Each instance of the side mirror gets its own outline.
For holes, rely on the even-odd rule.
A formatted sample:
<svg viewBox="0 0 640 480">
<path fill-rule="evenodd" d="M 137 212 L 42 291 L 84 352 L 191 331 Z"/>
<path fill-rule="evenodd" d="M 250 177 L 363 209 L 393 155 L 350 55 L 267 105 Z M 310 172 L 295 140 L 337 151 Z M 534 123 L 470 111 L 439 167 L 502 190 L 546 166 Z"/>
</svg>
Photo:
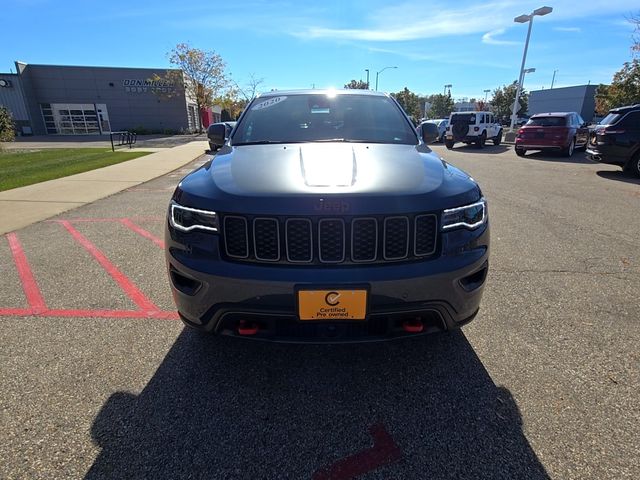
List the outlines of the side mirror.
<svg viewBox="0 0 640 480">
<path fill-rule="evenodd" d="M 439 133 L 437 125 L 433 123 L 424 123 L 420 126 L 421 130 L 421 136 L 424 143 L 427 144 L 434 142 L 439 138 Z"/>
<path fill-rule="evenodd" d="M 218 147 L 222 147 L 224 144 L 227 132 L 227 128 L 225 124 L 217 123 L 219 124 L 214 124 L 209 126 L 208 131 L 208 138 L 212 144 Z"/>
</svg>

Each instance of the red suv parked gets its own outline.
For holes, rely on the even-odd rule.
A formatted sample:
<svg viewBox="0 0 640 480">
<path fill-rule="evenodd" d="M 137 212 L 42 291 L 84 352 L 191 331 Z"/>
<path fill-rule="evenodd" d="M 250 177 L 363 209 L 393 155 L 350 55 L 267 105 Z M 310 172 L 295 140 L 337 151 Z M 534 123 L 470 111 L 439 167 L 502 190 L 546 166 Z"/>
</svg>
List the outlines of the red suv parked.
<svg viewBox="0 0 640 480">
<path fill-rule="evenodd" d="M 558 151 L 565 156 L 571 156 L 576 148 L 586 149 L 589 137 L 589 131 L 583 119 L 576 112 L 555 112 L 537 114 L 533 115 L 525 125 L 519 129 L 515 145 L 516 154 L 523 157 L 528 150 L 551 150 Z"/>
</svg>

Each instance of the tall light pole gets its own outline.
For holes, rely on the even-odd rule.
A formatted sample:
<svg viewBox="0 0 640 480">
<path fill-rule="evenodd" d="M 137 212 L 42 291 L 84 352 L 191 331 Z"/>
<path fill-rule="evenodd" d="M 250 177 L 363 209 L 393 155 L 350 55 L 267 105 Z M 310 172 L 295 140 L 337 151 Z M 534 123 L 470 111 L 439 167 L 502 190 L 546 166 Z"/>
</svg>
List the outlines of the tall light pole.
<svg viewBox="0 0 640 480">
<path fill-rule="evenodd" d="M 516 95 L 513 106 L 510 127 L 511 130 L 513 130 L 516 118 L 518 107 L 518 103 L 521 93 L 525 67 L 526 58 L 532 27 L 534 16 L 543 16 L 553 12 L 553 7 L 544 6 L 535 10 L 529 15 L 524 14 L 514 18 L 514 22 L 519 23 L 529 23 L 528 31 L 526 39 L 517 88 Z"/>
<path fill-rule="evenodd" d="M 486 89 L 482 91 L 485 93 L 485 97 L 484 101 L 486 105 L 488 93 L 490 92 L 490 89 Z"/>
<path fill-rule="evenodd" d="M 395 66 L 388 66 L 386 67 L 385 67 L 381 70 L 376 72 L 376 78 L 375 91 L 379 90 L 378 89 L 378 80 L 379 74 L 386 70 L 387 69 L 396 69 L 399 67 Z"/>
<path fill-rule="evenodd" d="M 444 87 L 444 93 L 446 96 L 447 90 L 448 88 L 450 94 L 450 90 L 452 86 L 452 84 L 445 84 Z"/>
<path fill-rule="evenodd" d="M 550 89 L 551 88 L 552 90 L 554 85 L 556 74 L 558 71 L 559 70 L 554 70 L 552 80 Z"/>
<path fill-rule="evenodd" d="M 370 72 L 369 69 L 365 69 L 367 75 L 366 79 L 367 89 L 369 89 L 369 76 Z"/>
</svg>

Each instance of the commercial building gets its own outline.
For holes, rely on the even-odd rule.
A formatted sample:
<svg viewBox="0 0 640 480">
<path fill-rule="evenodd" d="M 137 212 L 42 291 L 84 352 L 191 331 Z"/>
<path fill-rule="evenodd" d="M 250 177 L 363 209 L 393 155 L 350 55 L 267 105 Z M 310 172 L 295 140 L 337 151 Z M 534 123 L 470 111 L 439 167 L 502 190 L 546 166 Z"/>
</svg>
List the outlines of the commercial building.
<svg viewBox="0 0 640 480">
<path fill-rule="evenodd" d="M 598 85 L 582 85 L 575 86 L 542 90 L 529 91 L 528 115 L 532 115 L 537 113 L 556 112 L 577 112 L 587 123 L 593 119 L 595 112 L 595 93 Z"/>
<path fill-rule="evenodd" d="M 74 135 L 101 134 L 117 131 L 134 129 L 151 133 L 164 133 L 195 132 L 199 127 L 199 116 L 204 126 L 211 122 L 220 121 L 220 109 L 198 112 L 196 105 L 186 94 L 181 82 L 182 74 L 180 70 L 138 68 L 37 65 L 16 62 L 16 73 L 0 73 L 0 105 L 4 105 L 12 112 L 19 134 L 54 135 Z"/>
</svg>

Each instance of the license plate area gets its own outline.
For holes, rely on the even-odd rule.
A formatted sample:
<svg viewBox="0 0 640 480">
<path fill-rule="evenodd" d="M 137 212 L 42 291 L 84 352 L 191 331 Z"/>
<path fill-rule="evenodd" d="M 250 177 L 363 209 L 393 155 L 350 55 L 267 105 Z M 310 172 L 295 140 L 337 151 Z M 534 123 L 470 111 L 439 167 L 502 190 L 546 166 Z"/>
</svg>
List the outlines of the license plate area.
<svg viewBox="0 0 640 480">
<path fill-rule="evenodd" d="M 366 319 L 367 309 L 368 291 L 363 288 L 347 289 L 305 289 L 303 288 L 298 290 L 297 294 L 298 306 L 298 314 L 301 321 L 323 321 L 327 322 L 344 321 L 363 321 Z"/>
</svg>

